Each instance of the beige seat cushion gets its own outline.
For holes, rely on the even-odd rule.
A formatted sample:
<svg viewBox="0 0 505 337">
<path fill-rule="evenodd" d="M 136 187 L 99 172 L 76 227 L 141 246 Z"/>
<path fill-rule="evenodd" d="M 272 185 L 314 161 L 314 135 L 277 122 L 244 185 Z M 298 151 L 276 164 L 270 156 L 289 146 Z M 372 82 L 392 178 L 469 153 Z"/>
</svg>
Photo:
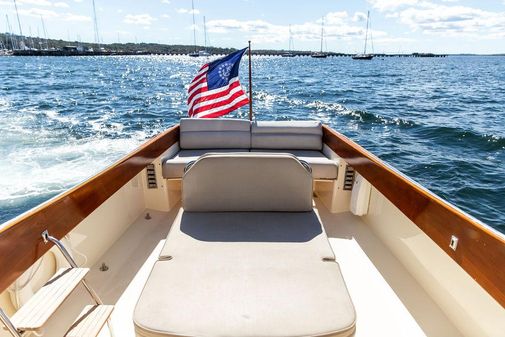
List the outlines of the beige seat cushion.
<svg viewBox="0 0 505 337">
<path fill-rule="evenodd" d="M 232 336 L 236 337 L 257 336 L 349 336 L 354 332 L 355 312 L 338 265 L 333 259 L 333 254 L 318 218 L 313 212 L 301 213 L 180 213 L 169 234 L 159 261 L 155 264 L 135 309 L 134 318 L 136 334 L 143 337 L 166 336 Z"/>
<path fill-rule="evenodd" d="M 252 152 L 282 153 L 289 153 L 295 155 L 299 159 L 308 163 L 311 167 L 312 171 L 312 175 L 314 179 L 337 179 L 338 173 L 338 161 L 328 159 L 321 151 L 309 150 L 261 150 L 253 149 Z"/>
<path fill-rule="evenodd" d="M 209 153 L 221 153 L 244 152 L 249 152 L 249 149 L 195 149 L 191 150 L 180 150 L 174 157 L 164 160 L 162 164 L 162 174 L 164 178 L 169 179 L 177 179 L 182 178 L 184 173 L 184 169 L 189 162 L 195 161 L 202 155 Z"/>
</svg>

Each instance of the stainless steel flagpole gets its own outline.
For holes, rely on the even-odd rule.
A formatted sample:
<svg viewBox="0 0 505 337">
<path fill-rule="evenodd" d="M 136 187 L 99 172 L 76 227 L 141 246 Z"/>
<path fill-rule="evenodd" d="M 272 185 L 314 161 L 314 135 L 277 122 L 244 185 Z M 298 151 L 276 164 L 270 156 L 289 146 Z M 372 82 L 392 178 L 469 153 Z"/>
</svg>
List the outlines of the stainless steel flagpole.
<svg viewBox="0 0 505 337">
<path fill-rule="evenodd" d="M 249 65 L 249 120 L 252 121 L 253 117 L 252 98 L 252 75 L 251 56 L 251 41 L 248 41 L 249 47 L 248 46 Z"/>
</svg>

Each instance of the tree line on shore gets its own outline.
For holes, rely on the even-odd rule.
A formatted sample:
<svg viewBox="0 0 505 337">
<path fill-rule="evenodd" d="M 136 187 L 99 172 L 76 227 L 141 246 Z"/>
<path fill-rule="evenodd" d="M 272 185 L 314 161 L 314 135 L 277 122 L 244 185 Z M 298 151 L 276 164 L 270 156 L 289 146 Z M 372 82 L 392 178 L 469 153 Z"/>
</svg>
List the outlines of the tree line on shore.
<svg viewBox="0 0 505 337">
<path fill-rule="evenodd" d="M 227 54 L 237 50 L 233 48 L 227 48 L 209 47 L 186 45 L 170 45 L 155 43 L 122 43 L 100 44 L 76 41 L 71 41 L 51 39 L 46 39 L 38 37 L 32 37 L 22 36 L 6 33 L 0 33 L 0 48 L 11 50 L 18 49 L 31 49 L 44 50 L 55 49 L 59 50 L 70 46 L 75 47 L 79 47 L 85 50 L 98 50 L 103 49 L 112 52 L 135 53 L 170 54 L 186 54 L 204 49 L 213 54 Z"/>
</svg>

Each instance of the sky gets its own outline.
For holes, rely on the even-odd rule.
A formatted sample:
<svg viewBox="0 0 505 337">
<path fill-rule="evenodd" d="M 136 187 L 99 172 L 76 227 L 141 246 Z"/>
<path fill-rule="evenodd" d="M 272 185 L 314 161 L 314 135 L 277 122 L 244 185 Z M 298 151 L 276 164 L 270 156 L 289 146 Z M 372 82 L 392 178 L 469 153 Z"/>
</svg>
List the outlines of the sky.
<svg viewBox="0 0 505 337">
<path fill-rule="evenodd" d="M 197 44 L 204 45 L 203 21 L 205 16 L 208 46 L 242 48 L 251 40 L 254 49 L 288 49 L 289 37 L 293 38 L 294 50 L 320 50 L 321 24 L 324 20 L 324 47 L 326 51 L 354 53 L 363 51 L 367 11 L 370 11 L 371 34 L 373 45 L 368 43 L 368 51 L 392 53 L 428 52 L 439 53 L 505 53 L 505 0 L 309 0 L 227 0 L 194 0 Z M 191 0 L 95 0 L 99 38 L 103 43 L 122 42 L 150 42 L 168 44 L 193 44 L 193 28 Z M 95 41 L 92 0 L 16 0 L 23 35 L 44 36 L 41 16 L 49 38 L 91 42 Z M 9 31 L 6 15 L 9 19 L 12 33 L 20 33 L 13 0 L 0 0 L 0 31 Z"/>
</svg>

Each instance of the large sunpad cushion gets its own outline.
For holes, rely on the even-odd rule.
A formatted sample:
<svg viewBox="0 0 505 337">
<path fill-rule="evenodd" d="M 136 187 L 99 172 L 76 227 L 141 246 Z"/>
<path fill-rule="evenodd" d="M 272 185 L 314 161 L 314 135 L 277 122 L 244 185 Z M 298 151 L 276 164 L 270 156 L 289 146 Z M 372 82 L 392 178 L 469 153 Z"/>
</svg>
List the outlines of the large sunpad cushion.
<svg viewBox="0 0 505 337">
<path fill-rule="evenodd" d="M 199 212 L 234 211 L 286 211 L 297 212 L 310 211 L 312 207 L 312 176 L 308 169 L 294 156 L 290 154 L 260 153 L 223 153 L 221 154 L 207 154 L 200 157 L 186 172 L 183 177 L 182 196 L 182 206 L 187 211 Z"/>
<path fill-rule="evenodd" d="M 256 121 L 251 124 L 251 145 L 253 149 L 274 149 L 297 150 L 322 150 L 322 124 L 318 121 Z"/>
<path fill-rule="evenodd" d="M 328 241 L 317 215 L 313 212 L 291 213 L 262 212 L 204 213 L 180 212 L 173 224 L 162 252 L 151 273 L 135 309 L 134 316 L 136 334 L 143 337 L 166 336 L 233 336 L 237 337 L 256 336 L 349 336 L 353 333 L 356 317 L 352 302 Z"/>
<path fill-rule="evenodd" d="M 207 119 L 203 118 L 199 119 L 183 118 L 180 121 L 180 149 L 210 149 L 214 148 L 223 149 L 249 149 L 251 144 L 250 129 L 250 123 L 248 120 L 234 119 Z"/>
</svg>

